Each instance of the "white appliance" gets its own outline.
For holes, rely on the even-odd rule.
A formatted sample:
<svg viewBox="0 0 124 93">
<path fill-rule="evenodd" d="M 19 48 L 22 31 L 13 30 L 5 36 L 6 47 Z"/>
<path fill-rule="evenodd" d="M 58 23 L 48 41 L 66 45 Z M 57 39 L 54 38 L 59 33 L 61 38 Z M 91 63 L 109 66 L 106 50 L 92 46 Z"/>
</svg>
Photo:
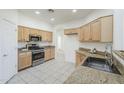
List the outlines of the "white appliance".
<svg viewBox="0 0 124 93">
<path fill-rule="evenodd" d="M 17 73 L 17 37 L 16 24 L 15 24 L 12 22 L 6 19 L 0 19 L 0 83 L 5 83 L 12 77 Z"/>
</svg>

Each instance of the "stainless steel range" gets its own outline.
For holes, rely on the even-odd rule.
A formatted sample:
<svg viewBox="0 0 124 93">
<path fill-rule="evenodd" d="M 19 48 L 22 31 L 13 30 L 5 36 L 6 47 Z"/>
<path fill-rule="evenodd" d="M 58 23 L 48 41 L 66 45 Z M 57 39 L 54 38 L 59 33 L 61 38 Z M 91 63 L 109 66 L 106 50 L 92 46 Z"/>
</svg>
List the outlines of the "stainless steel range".
<svg viewBox="0 0 124 93">
<path fill-rule="evenodd" d="M 40 47 L 35 44 L 29 44 L 31 45 L 27 45 L 27 48 L 32 51 L 32 66 L 34 66 L 44 63 L 44 53 L 45 55 L 44 48 L 42 47 Z"/>
</svg>

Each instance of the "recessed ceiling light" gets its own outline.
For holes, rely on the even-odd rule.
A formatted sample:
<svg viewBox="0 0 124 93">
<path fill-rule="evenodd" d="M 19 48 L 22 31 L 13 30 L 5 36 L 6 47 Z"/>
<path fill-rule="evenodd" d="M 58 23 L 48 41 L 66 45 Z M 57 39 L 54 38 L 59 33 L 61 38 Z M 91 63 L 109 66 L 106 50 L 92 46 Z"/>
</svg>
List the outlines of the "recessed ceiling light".
<svg viewBox="0 0 124 93">
<path fill-rule="evenodd" d="M 37 15 L 41 13 L 39 11 L 35 11 L 35 15 L 36 13 Z"/>
<path fill-rule="evenodd" d="M 73 9 L 72 12 L 75 13 L 78 11 L 75 9 Z"/>
<path fill-rule="evenodd" d="M 52 21 L 53 21 L 56 19 L 54 18 L 49 19 Z"/>
</svg>

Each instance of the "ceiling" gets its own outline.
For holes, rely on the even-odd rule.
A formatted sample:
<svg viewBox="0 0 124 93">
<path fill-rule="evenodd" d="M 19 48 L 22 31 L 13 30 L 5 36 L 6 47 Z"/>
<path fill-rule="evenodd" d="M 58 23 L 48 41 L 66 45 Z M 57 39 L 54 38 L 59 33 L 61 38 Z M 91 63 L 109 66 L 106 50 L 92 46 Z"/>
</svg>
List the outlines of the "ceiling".
<svg viewBox="0 0 124 93">
<path fill-rule="evenodd" d="M 87 15 L 93 11 L 95 10 L 91 9 L 77 9 L 77 12 L 75 13 L 72 12 L 73 9 L 54 9 L 54 12 L 52 13 L 47 10 L 49 9 L 19 9 L 21 10 L 17 10 L 25 15 L 36 18 L 39 20 L 47 22 L 54 25 L 62 24 L 68 22 L 75 20 L 79 20 L 78 19 L 86 17 Z M 40 13 L 41 14 L 36 14 L 35 11 L 39 11 Z M 51 21 L 51 17 L 52 18 L 56 19 L 53 21 Z"/>
</svg>

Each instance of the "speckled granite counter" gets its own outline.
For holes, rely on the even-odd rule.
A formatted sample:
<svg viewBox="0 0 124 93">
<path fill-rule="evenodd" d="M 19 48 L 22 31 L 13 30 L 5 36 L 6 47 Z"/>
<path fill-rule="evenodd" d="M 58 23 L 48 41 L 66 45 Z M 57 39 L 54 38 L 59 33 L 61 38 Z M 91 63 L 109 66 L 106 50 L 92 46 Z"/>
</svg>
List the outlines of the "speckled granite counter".
<svg viewBox="0 0 124 93">
<path fill-rule="evenodd" d="M 105 56 L 101 54 L 98 53 L 94 54 L 91 53 L 87 51 L 76 50 L 77 53 L 78 51 L 78 53 L 86 55 L 86 57 L 90 57 L 101 58 L 105 59 Z"/>
<path fill-rule="evenodd" d="M 79 66 L 71 75 L 64 83 L 67 84 L 124 84 L 124 77 L 123 77 L 120 75 L 115 74 L 102 71 L 87 67 L 83 66 Z"/>
<path fill-rule="evenodd" d="M 120 51 L 114 50 L 116 51 L 112 51 L 124 60 L 124 50 L 123 52 L 121 51 Z"/>
</svg>

